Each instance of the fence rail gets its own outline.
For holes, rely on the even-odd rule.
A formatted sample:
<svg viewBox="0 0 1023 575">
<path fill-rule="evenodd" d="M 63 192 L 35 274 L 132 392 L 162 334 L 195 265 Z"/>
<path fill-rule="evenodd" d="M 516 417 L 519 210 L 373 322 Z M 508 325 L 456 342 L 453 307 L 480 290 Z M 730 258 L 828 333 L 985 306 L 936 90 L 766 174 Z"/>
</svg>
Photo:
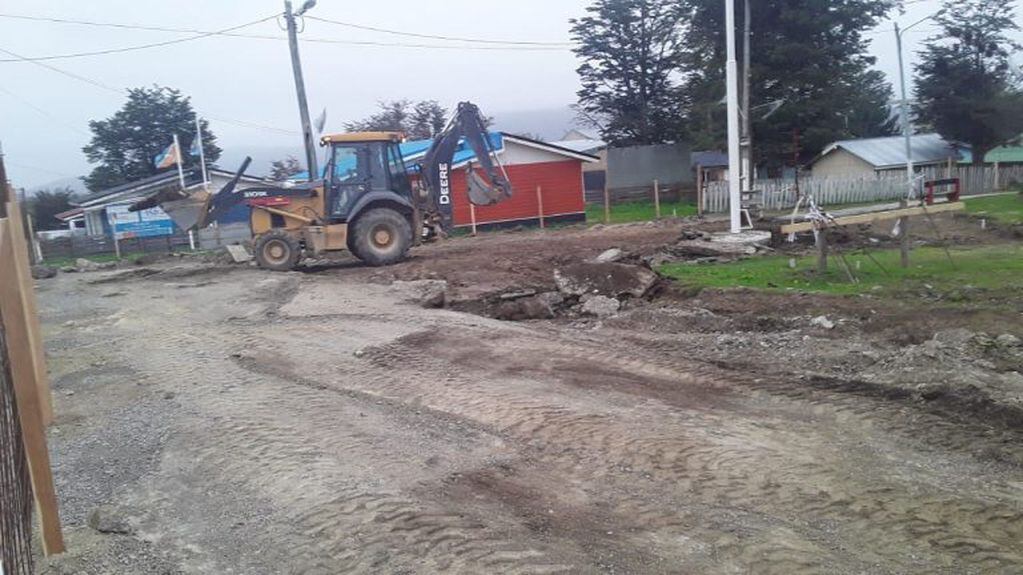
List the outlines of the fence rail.
<svg viewBox="0 0 1023 575">
<path fill-rule="evenodd" d="M 799 196 L 812 195 L 819 205 L 832 205 L 873 202 L 902 199 L 908 194 L 905 173 L 872 178 L 800 178 L 797 193 L 795 181 L 790 179 L 757 180 L 754 188 L 763 191 L 764 210 L 784 210 L 794 207 Z M 1000 191 L 1023 182 L 1023 166 L 986 167 L 963 166 L 949 170 L 945 167 L 933 166 L 925 168 L 918 173 L 918 179 L 933 180 L 951 177 L 960 179 L 962 195 L 975 195 Z M 703 211 L 711 213 L 727 212 L 729 204 L 728 181 L 709 182 L 703 197 Z"/>
</svg>

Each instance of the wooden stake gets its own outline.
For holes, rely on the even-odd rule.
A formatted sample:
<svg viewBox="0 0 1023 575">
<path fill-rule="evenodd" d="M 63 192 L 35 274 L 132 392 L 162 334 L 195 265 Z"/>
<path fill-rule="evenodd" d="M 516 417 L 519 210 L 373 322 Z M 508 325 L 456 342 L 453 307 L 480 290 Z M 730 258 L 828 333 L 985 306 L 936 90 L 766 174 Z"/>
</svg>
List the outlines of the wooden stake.
<svg viewBox="0 0 1023 575">
<path fill-rule="evenodd" d="M 605 178 L 604 193 L 604 224 L 610 224 L 611 219 L 610 212 L 610 192 Z"/>
<path fill-rule="evenodd" d="M 470 209 L 471 223 L 471 232 L 472 236 L 477 236 L 477 220 L 475 206 L 472 202 L 469 202 Z"/>
<path fill-rule="evenodd" d="M 822 275 L 826 273 L 827 269 L 828 247 L 827 242 L 827 228 L 822 228 L 816 232 L 817 264 L 817 270 L 818 274 Z"/>
<path fill-rule="evenodd" d="M 538 206 L 539 223 L 540 229 L 545 229 L 545 223 L 543 203 L 542 192 L 542 187 L 538 185 L 536 189 L 536 194 Z"/>
<path fill-rule="evenodd" d="M 43 551 L 47 555 L 64 552 L 64 545 L 44 428 L 42 395 L 36 377 L 29 314 L 20 281 L 8 281 L 17 278 L 28 269 L 22 265 L 24 261 L 16 255 L 19 250 L 16 239 L 14 217 L 4 220 L 0 219 L 0 276 L 6 281 L 0 281 L 0 315 L 3 321 L 7 351 L 22 437 L 39 521 Z"/>
<path fill-rule="evenodd" d="M 661 219 L 660 197 L 659 181 L 655 179 L 654 182 L 654 192 L 655 214 L 655 219 Z"/>
<path fill-rule="evenodd" d="M 9 275 L 3 273 L 0 277 L 13 279 L 18 285 L 28 328 L 29 346 L 34 373 L 34 380 L 37 384 L 41 419 L 44 425 L 49 425 L 53 420 L 52 401 L 37 311 L 33 282 L 28 261 L 28 247 L 25 242 L 22 214 L 15 196 L 12 192 L 8 197 L 6 209 L 11 246 L 15 259 Z"/>
</svg>

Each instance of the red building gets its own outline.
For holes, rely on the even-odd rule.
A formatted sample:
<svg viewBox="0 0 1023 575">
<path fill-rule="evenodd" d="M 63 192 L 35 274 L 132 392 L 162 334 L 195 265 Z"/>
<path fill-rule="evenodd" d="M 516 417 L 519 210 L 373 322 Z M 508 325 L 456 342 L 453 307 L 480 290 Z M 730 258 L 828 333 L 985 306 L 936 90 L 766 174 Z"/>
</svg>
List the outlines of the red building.
<svg viewBox="0 0 1023 575">
<path fill-rule="evenodd" d="M 496 151 L 495 155 L 504 167 L 513 189 L 513 196 L 491 206 L 475 206 L 476 224 L 481 227 L 497 227 L 521 225 L 538 225 L 541 203 L 545 223 L 584 222 L 585 218 L 583 163 L 600 161 L 598 157 L 528 138 L 502 133 L 493 133 L 490 137 Z M 453 215 L 455 227 L 463 227 L 472 225 L 472 214 L 467 194 L 466 176 L 469 165 L 476 166 L 475 155 L 469 149 L 460 149 L 455 155 L 452 169 Z M 405 158 L 412 164 L 426 152 L 418 142 L 409 142 L 407 153 L 403 147 Z"/>
</svg>

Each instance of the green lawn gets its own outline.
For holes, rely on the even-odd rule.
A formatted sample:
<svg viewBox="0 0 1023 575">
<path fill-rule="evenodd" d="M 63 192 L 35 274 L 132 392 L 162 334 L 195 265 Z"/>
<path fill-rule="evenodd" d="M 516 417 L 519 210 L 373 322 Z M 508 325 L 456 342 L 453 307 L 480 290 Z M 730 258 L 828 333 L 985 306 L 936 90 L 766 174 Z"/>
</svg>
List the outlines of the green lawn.
<svg viewBox="0 0 1023 575">
<path fill-rule="evenodd" d="M 611 205 L 611 223 L 623 223 L 641 221 L 647 221 L 655 219 L 655 209 L 653 201 L 636 201 Z M 697 208 L 695 204 L 683 202 L 661 202 L 661 217 L 669 217 L 676 216 L 680 217 L 697 215 Z M 588 204 L 586 210 L 587 222 L 591 224 L 604 223 L 604 208 L 602 204 Z"/>
<path fill-rule="evenodd" d="M 1023 222 L 1023 194 L 1014 193 L 977 198 L 965 198 L 966 210 L 970 214 L 987 216 L 993 219 L 1009 224 Z"/>
<path fill-rule="evenodd" d="M 795 258 L 795 268 L 790 267 L 790 258 L 786 256 L 753 258 L 725 264 L 671 264 L 660 267 L 660 272 L 687 285 L 705 287 L 746 287 L 773 290 L 793 290 L 840 294 L 852 294 L 876 291 L 892 293 L 929 289 L 941 292 L 954 292 L 967 286 L 991 290 L 1019 290 L 1023 283 L 1023 245 L 1002 245 L 976 248 L 952 249 L 952 264 L 940 248 L 919 248 L 911 253 L 911 268 L 900 268 L 898 249 L 870 252 L 887 271 L 889 276 L 864 254 L 847 253 L 846 258 L 859 280 L 857 284 L 850 283 L 839 258 L 833 254 L 829 259 L 829 272 L 821 277 L 815 273 L 816 259 L 812 256 Z"/>
<path fill-rule="evenodd" d="M 68 257 L 64 258 L 54 258 L 45 260 L 43 263 L 49 266 L 58 267 L 73 266 L 79 257 Z M 116 255 L 112 253 L 108 254 L 97 254 L 85 256 L 79 256 L 83 259 L 87 259 L 97 263 L 101 263 L 117 261 Z M 132 259 L 143 255 L 143 252 L 124 252 L 121 259 Z"/>
</svg>

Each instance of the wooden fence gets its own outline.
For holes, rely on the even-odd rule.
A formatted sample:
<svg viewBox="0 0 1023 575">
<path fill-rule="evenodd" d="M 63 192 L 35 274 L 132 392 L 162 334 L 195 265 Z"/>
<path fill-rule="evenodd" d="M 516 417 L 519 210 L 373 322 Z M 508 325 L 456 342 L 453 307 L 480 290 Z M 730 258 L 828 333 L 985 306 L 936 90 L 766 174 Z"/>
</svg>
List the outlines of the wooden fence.
<svg viewBox="0 0 1023 575">
<path fill-rule="evenodd" d="M 56 259 L 86 257 L 103 254 L 116 254 L 113 239 L 107 236 L 93 237 L 82 234 L 76 235 L 37 240 L 43 259 L 49 261 Z M 167 253 L 189 249 L 191 244 L 188 235 L 183 232 L 168 236 L 123 239 L 119 241 L 121 253 Z M 251 240 L 251 233 L 247 222 L 206 228 L 196 233 L 195 240 L 197 247 L 203 249 L 215 249 L 226 245 L 241 243 Z"/>
<path fill-rule="evenodd" d="M 799 196 L 811 195 L 819 205 L 834 205 L 876 202 L 903 199 L 907 194 L 907 182 L 904 172 L 879 177 L 850 179 L 836 178 L 801 178 L 798 183 L 798 195 L 795 180 L 756 180 L 755 189 L 763 191 L 764 210 L 785 210 L 794 207 Z M 943 166 L 931 166 L 920 171 L 917 176 L 918 189 L 922 189 L 922 181 L 958 177 L 961 182 L 961 191 L 964 196 L 996 192 L 1023 183 L 1023 166 L 987 166 L 986 167 L 962 166 L 950 170 Z M 703 211 L 710 213 L 728 212 L 728 181 L 709 182 L 703 197 Z"/>
<path fill-rule="evenodd" d="M 52 421 L 53 414 L 33 286 L 28 263 L 29 254 L 19 207 L 6 185 L 2 161 L 0 157 L 0 571 L 19 575 L 33 573 L 33 554 L 31 549 L 33 508 L 38 512 L 43 552 L 48 555 L 63 552 L 64 546 L 44 427 Z"/>
</svg>

